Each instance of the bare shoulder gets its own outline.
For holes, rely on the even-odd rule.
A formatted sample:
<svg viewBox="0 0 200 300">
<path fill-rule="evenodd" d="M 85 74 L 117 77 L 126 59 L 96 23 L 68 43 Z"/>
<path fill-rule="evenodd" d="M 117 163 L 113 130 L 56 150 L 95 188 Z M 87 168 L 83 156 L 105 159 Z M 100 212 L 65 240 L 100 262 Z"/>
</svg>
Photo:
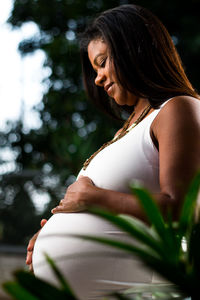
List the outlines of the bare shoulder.
<svg viewBox="0 0 200 300">
<path fill-rule="evenodd" d="M 162 130 L 162 128 L 185 127 L 187 123 L 187 128 L 191 126 L 200 126 L 200 100 L 196 98 L 188 96 L 176 96 L 167 102 L 161 109 L 157 116 L 154 120 L 152 124 L 151 129 L 154 133 L 155 134 Z"/>
<path fill-rule="evenodd" d="M 200 108 L 200 100 L 196 98 L 189 96 L 178 96 L 174 97 L 165 104 L 165 102 L 163 108 L 161 109 L 159 114 L 162 115 L 169 111 L 170 112 L 172 113 L 173 111 L 176 113 L 177 113 L 177 109 L 184 112 L 189 110 L 190 112 L 195 111 L 199 112 Z"/>
</svg>

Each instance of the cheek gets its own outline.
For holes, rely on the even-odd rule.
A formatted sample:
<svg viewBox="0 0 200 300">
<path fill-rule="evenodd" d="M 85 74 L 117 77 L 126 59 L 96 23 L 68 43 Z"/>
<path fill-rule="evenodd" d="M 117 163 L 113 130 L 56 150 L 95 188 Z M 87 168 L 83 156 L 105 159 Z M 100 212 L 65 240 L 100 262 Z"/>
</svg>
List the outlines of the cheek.
<svg viewBox="0 0 200 300">
<path fill-rule="evenodd" d="M 116 85 L 117 89 L 117 90 L 121 97 L 127 97 L 127 91 L 118 84 Z"/>
<path fill-rule="evenodd" d="M 118 84 L 116 87 L 116 91 L 115 95 L 116 97 L 116 101 L 120 102 L 118 103 L 122 105 L 123 103 L 123 105 L 127 104 L 128 99 L 129 97 L 127 91 L 119 86 Z"/>
<path fill-rule="evenodd" d="M 117 78 L 114 66 L 112 61 L 108 61 L 107 68 L 110 79 L 114 82 L 117 82 L 118 81 Z"/>
</svg>

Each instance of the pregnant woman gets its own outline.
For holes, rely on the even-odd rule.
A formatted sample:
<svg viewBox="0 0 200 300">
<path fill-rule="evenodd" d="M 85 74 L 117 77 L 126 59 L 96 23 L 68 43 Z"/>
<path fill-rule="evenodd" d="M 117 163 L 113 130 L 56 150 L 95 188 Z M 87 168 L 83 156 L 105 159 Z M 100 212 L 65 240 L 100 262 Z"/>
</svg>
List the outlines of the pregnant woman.
<svg viewBox="0 0 200 300">
<path fill-rule="evenodd" d="M 97 205 L 118 214 L 127 214 L 140 219 L 145 220 L 144 214 L 135 197 L 130 194 L 129 185 L 130 181 L 136 180 L 153 193 L 158 204 L 164 215 L 170 206 L 175 219 L 178 216 L 184 195 L 192 178 L 200 167 L 200 105 L 199 96 L 190 83 L 184 71 L 181 61 L 170 36 L 163 24 L 151 13 L 147 9 L 134 5 L 123 5 L 104 12 L 93 21 L 82 35 L 80 46 L 85 87 L 89 98 L 104 109 L 107 113 L 120 115 L 123 110 L 128 110 L 130 114 L 124 125 L 116 134 L 112 140 L 106 143 L 85 162 L 77 178 L 76 182 L 69 186 L 64 197 L 52 211 L 53 215 L 48 221 L 42 221 L 43 228 L 31 240 L 28 245 L 27 264 L 34 269 L 35 275 L 55 283 L 56 281 L 44 258 L 43 252 L 48 253 L 54 260 L 68 280 L 79 299 L 98 299 L 109 291 L 122 289 L 131 285 L 135 282 L 153 282 L 153 272 L 147 269 L 136 259 L 131 258 L 122 252 L 102 245 L 65 236 L 63 234 L 80 233 L 110 237 L 128 241 L 128 236 L 104 220 L 87 213 L 87 208 L 91 205 Z"/>
</svg>

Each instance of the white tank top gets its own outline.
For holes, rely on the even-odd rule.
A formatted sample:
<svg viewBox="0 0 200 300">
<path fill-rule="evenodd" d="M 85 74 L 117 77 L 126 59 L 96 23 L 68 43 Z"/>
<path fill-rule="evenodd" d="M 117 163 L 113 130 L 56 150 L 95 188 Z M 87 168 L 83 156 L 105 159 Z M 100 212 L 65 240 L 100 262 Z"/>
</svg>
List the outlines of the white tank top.
<svg viewBox="0 0 200 300">
<path fill-rule="evenodd" d="M 129 185 L 131 181 L 136 181 L 153 193 L 160 193 L 159 176 L 159 154 L 157 149 L 154 144 L 150 135 L 150 128 L 153 121 L 161 109 L 169 100 L 168 100 L 160 108 L 155 110 L 123 137 L 117 141 L 105 148 L 93 158 L 85 171 L 82 169 L 78 175 L 82 175 L 90 177 L 95 185 L 99 187 L 125 193 L 130 193 Z"/>
<path fill-rule="evenodd" d="M 140 283 L 150 283 L 154 280 L 153 271 L 143 266 L 137 257 L 134 257 L 120 250 L 96 243 L 71 237 L 70 234 L 85 234 L 120 240 L 128 243 L 132 243 L 137 245 L 135 241 L 113 224 L 87 212 L 81 212 L 79 213 L 61 213 L 53 215 L 41 230 L 34 246 L 33 259 L 33 264 L 35 275 L 54 284 L 58 283 L 44 256 L 45 253 L 52 257 L 80 300 L 99 299 L 104 297 L 105 293 L 125 289 L 133 286 L 133 282 Z M 150 128 L 153 121 L 161 109 L 154 111 L 122 138 L 104 149 L 95 156 L 85 171 L 81 170 L 79 174 L 89 176 L 93 181 L 96 186 L 121 192 L 130 193 L 129 184 L 131 180 L 138 180 L 152 192 L 159 192 L 159 161 L 158 152 L 152 141 L 150 134 Z"/>
</svg>

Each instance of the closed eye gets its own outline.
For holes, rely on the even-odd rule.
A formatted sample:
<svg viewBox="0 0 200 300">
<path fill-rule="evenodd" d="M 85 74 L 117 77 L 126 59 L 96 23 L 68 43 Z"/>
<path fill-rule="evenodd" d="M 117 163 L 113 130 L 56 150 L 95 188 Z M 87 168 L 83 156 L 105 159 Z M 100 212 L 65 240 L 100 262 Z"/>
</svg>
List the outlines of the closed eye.
<svg viewBox="0 0 200 300">
<path fill-rule="evenodd" d="M 101 68 L 105 67 L 106 62 L 107 58 L 107 57 L 100 62 L 100 67 L 103 67 Z"/>
<path fill-rule="evenodd" d="M 97 67 L 104 68 L 107 60 L 107 57 L 103 59 L 98 63 L 96 62 L 94 63 Z M 92 69 L 96 72 L 94 73 L 98 73 L 98 69 L 94 68 Z"/>
</svg>

